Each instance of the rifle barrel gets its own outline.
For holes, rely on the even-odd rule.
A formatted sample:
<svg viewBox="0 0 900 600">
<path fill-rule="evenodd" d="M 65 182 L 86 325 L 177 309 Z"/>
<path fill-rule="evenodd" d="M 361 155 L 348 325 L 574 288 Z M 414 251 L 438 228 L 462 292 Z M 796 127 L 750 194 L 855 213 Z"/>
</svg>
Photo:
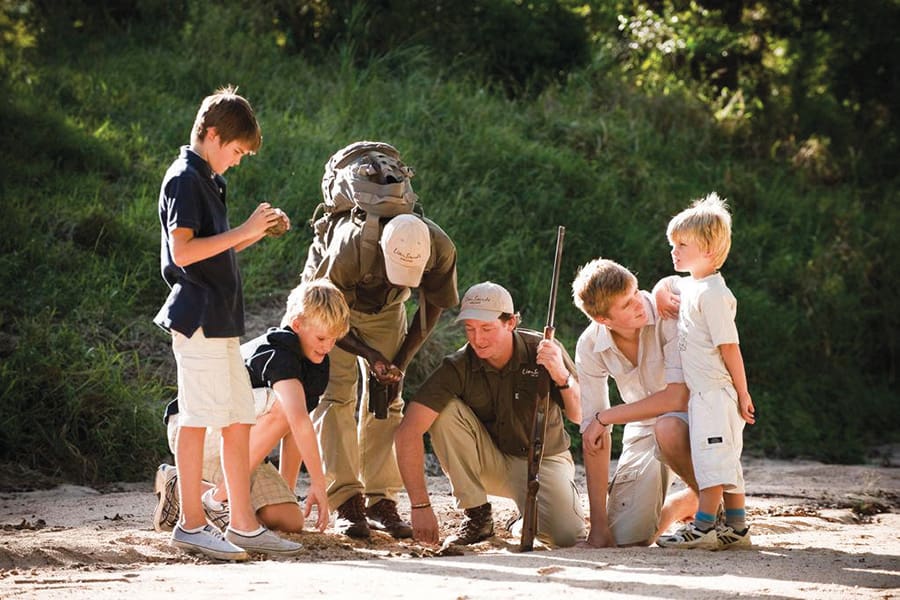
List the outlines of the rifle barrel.
<svg viewBox="0 0 900 600">
<path fill-rule="evenodd" d="M 563 244 L 565 233 L 565 226 L 558 226 L 556 248 L 550 294 L 546 327 L 550 330 L 554 329 L 558 289 L 558 284 L 561 267 Z"/>
</svg>

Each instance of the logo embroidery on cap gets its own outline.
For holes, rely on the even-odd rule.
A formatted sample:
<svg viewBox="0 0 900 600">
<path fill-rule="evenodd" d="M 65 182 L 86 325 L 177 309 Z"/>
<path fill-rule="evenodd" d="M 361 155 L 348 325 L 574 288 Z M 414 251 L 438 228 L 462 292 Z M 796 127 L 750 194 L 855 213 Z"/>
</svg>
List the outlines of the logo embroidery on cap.
<svg viewBox="0 0 900 600">
<path fill-rule="evenodd" d="M 397 248 L 392 249 L 392 253 L 399 261 L 407 263 L 417 263 L 421 262 L 422 254 L 418 253 L 402 252 Z"/>
<path fill-rule="evenodd" d="M 492 298 L 488 297 L 484 297 L 476 295 L 466 298 L 466 304 L 473 305 L 479 305 L 492 302 Z"/>
</svg>

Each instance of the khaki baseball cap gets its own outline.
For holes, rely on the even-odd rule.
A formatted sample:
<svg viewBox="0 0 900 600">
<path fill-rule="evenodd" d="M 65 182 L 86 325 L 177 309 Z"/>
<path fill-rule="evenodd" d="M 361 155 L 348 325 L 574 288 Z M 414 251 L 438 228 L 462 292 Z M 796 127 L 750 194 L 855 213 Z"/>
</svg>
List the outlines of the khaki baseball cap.
<svg viewBox="0 0 900 600">
<path fill-rule="evenodd" d="M 462 299 L 460 312 L 455 321 L 457 322 L 470 319 L 484 321 L 489 321 L 497 319 L 504 313 L 511 314 L 515 313 L 512 297 L 506 289 L 495 283 L 488 281 L 471 286 L 467 291 Z"/>
<path fill-rule="evenodd" d="M 381 236 L 380 245 L 384 255 L 387 279 L 394 285 L 408 287 L 418 287 L 431 252 L 431 241 L 428 226 L 417 216 L 407 214 L 394 217 L 385 226 Z"/>
</svg>

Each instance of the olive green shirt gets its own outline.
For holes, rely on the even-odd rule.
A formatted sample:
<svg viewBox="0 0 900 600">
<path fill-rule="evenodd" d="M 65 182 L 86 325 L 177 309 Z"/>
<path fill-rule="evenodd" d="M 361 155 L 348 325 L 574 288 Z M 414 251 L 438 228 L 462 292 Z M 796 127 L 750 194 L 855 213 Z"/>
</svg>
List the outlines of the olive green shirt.
<svg viewBox="0 0 900 600">
<path fill-rule="evenodd" d="M 370 273 L 363 273 L 361 250 L 362 246 L 362 225 L 352 220 L 346 220 L 337 226 L 332 239 L 318 264 L 311 250 L 303 275 L 304 280 L 320 277 L 326 277 L 343 292 L 349 307 L 353 310 L 368 314 L 380 313 L 385 307 L 404 301 L 409 297 L 409 288 L 394 286 L 387 278 L 383 254 L 378 250 Z M 418 289 L 424 293 L 428 303 L 443 309 L 452 308 L 459 303 L 456 266 L 457 256 L 455 245 L 446 233 L 431 220 L 423 218 L 423 222 L 428 226 L 431 240 L 431 251 Z"/>
<path fill-rule="evenodd" d="M 412 401 L 420 403 L 440 413 L 452 399 L 457 399 L 468 405 L 487 430 L 500 451 L 513 456 L 528 457 L 539 369 L 536 363 L 537 347 L 542 338 L 540 333 L 526 329 L 517 329 L 513 332 L 514 348 L 512 359 L 499 371 L 477 356 L 468 344 L 445 358 L 420 388 Z M 551 383 L 551 390 L 544 449 L 548 456 L 569 450 L 570 440 L 563 424 L 563 403 L 560 391 Z M 574 364 L 563 347 L 563 359 L 570 374 L 577 372 Z"/>
</svg>

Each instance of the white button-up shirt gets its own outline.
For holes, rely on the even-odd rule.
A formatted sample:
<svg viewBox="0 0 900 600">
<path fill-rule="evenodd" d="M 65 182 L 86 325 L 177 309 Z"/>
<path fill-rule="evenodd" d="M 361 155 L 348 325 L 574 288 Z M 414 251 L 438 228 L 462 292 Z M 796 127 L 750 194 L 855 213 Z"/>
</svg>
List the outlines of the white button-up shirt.
<svg viewBox="0 0 900 600">
<path fill-rule="evenodd" d="M 576 349 L 576 363 L 581 391 L 581 401 L 583 417 L 580 430 L 584 432 L 596 413 L 609 407 L 609 376 L 614 379 L 621 398 L 626 403 L 635 402 L 662 390 L 669 384 L 684 382 L 679 351 L 676 321 L 660 319 L 650 294 L 645 291 L 640 291 L 648 318 L 647 324 L 639 331 L 638 364 L 634 365 L 617 347 L 610 331 L 605 325 L 593 321 L 579 338 Z M 625 440 L 652 432 L 656 419 L 652 418 L 642 421 L 628 424 L 625 429 Z"/>
</svg>

